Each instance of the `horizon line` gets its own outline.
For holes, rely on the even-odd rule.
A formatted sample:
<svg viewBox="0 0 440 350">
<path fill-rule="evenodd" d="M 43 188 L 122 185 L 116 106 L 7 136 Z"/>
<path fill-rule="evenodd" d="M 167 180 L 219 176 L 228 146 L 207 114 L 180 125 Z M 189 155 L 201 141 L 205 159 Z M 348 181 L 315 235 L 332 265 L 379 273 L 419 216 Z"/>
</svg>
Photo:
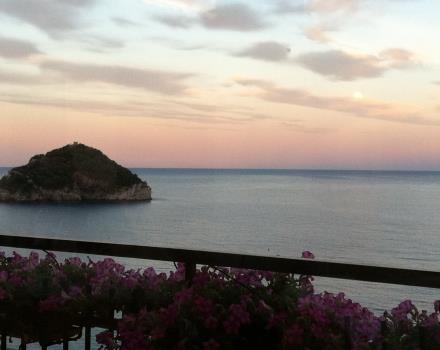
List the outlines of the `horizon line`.
<svg viewBox="0 0 440 350">
<path fill-rule="evenodd" d="M 256 170 L 279 171 L 322 171 L 335 172 L 339 171 L 356 172 L 423 172 L 440 173 L 440 169 L 380 169 L 376 168 L 368 169 L 339 168 L 289 168 L 249 167 L 157 167 L 135 166 L 123 166 L 129 169 L 138 169 L 161 170 L 238 170 Z M 23 166 L 25 165 L 14 166 L 10 166 L 0 165 L 0 169 L 11 169 L 17 167 Z"/>
</svg>

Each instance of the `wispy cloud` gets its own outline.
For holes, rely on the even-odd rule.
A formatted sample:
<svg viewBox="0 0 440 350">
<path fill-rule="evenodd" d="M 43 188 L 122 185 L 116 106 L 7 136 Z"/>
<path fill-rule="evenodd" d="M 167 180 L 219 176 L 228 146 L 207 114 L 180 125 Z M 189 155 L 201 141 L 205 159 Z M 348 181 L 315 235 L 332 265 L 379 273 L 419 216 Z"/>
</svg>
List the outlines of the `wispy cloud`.
<svg viewBox="0 0 440 350">
<path fill-rule="evenodd" d="M 207 6 L 211 6 L 211 4 L 216 0 L 144 0 L 145 3 L 150 4 L 159 4 L 174 7 L 185 9 L 200 10 L 198 9 L 204 8 Z"/>
<path fill-rule="evenodd" d="M 277 15 L 290 14 L 302 14 L 306 12 L 306 2 L 303 0 L 277 0 L 279 1 L 275 1 L 274 11 Z"/>
<path fill-rule="evenodd" d="M 105 65 L 65 62 L 67 61 L 48 60 L 40 62 L 40 68 L 44 70 L 60 74 L 63 79 L 67 79 L 79 82 L 98 82 L 112 84 L 132 88 L 137 88 L 165 94 L 183 94 L 187 87 L 183 82 L 187 78 L 191 76 L 190 74 L 177 73 L 127 67 L 123 66 Z"/>
<path fill-rule="evenodd" d="M 307 3 L 307 9 L 312 12 L 324 13 L 341 12 L 352 12 L 358 10 L 362 0 L 309 0 Z"/>
<path fill-rule="evenodd" d="M 135 26 L 139 25 L 136 22 L 126 18 L 117 16 L 110 19 L 116 24 L 123 27 Z"/>
<path fill-rule="evenodd" d="M 319 127 L 308 126 L 301 122 L 294 122 L 286 121 L 281 123 L 282 126 L 289 129 L 300 133 L 311 134 L 326 134 L 330 133 L 335 130 L 329 128 Z"/>
<path fill-rule="evenodd" d="M 197 22 L 197 19 L 193 17 L 185 15 L 162 15 L 156 17 L 156 20 L 170 27 L 179 28 L 185 28 L 185 29 L 190 27 Z"/>
<path fill-rule="evenodd" d="M 11 0 L 0 0 L 0 12 L 32 25 L 51 35 L 56 35 L 66 31 L 76 29 L 80 24 L 80 18 L 81 12 L 94 4 L 96 0 Z"/>
<path fill-rule="evenodd" d="M 383 60 L 390 62 L 393 68 L 403 68 L 410 67 L 415 64 L 418 64 L 418 60 L 415 53 L 405 49 L 399 48 L 391 48 L 383 50 L 379 53 L 379 57 Z"/>
<path fill-rule="evenodd" d="M 330 97 L 317 95 L 302 89 L 296 89 L 282 88 L 278 87 L 272 83 L 266 81 L 247 79 L 241 79 L 236 81 L 243 86 L 257 87 L 259 91 L 255 96 L 264 100 L 272 102 L 314 108 L 324 110 L 341 112 L 358 117 L 370 119 L 382 120 L 390 122 L 403 123 L 418 125 L 425 125 L 440 126 L 440 120 L 428 119 L 422 111 L 405 106 L 395 105 L 380 101 L 358 100 L 352 98 L 342 97 Z"/>
<path fill-rule="evenodd" d="M 348 81 L 363 78 L 372 78 L 382 76 L 387 70 L 394 69 L 401 69 L 409 67 L 416 63 L 415 53 L 399 48 L 383 50 L 379 55 L 367 55 L 353 54 L 339 50 L 333 50 L 312 52 L 301 54 L 294 60 L 305 68 L 319 74 L 334 80 L 339 80 Z"/>
<path fill-rule="evenodd" d="M 0 71 L 0 84 L 3 85 L 32 85 L 43 84 L 47 81 L 40 75 L 34 75 L 16 72 L 6 71 Z"/>
<path fill-rule="evenodd" d="M 207 11 L 202 12 L 201 17 L 201 22 L 205 27 L 213 29 L 225 29 L 243 31 L 249 31 L 261 29 L 267 25 L 260 15 L 247 5 L 238 3 L 234 4 L 230 4 L 220 5 Z"/>
<path fill-rule="evenodd" d="M 208 29 L 217 30 L 248 31 L 253 31 L 265 28 L 268 24 L 262 16 L 249 5 L 242 3 L 232 3 L 228 4 L 220 4 L 216 6 L 199 12 L 192 16 L 185 14 L 156 16 L 156 20 L 166 25 L 173 27 L 187 28 L 193 25 L 198 24 Z"/>
<path fill-rule="evenodd" d="M 228 106 L 219 108 L 218 106 L 201 105 L 194 103 L 174 100 L 170 101 L 147 103 L 143 101 L 129 100 L 113 102 L 89 99 L 58 98 L 54 97 L 32 96 L 28 96 L 9 94 L 0 94 L 0 102 L 22 105 L 27 105 L 58 108 L 65 109 L 111 117 L 144 118 L 151 118 L 159 120 L 182 121 L 208 126 L 224 126 L 239 125 L 269 118 L 270 117 L 250 110 L 243 111 L 237 106 Z"/>
<path fill-rule="evenodd" d="M 321 22 L 319 23 L 308 27 L 304 29 L 304 35 L 309 39 L 316 42 L 323 43 L 327 43 L 332 41 L 332 40 L 329 35 L 329 33 L 337 30 L 339 28 L 332 22 Z"/>
<path fill-rule="evenodd" d="M 273 41 L 265 41 L 256 43 L 242 51 L 236 53 L 236 56 L 243 56 L 268 61 L 282 61 L 287 59 L 289 54 L 290 50 L 287 46 L 281 43 Z"/>
<path fill-rule="evenodd" d="M 317 13 L 326 14 L 338 12 L 353 12 L 358 10 L 362 0 L 277 0 L 275 7 L 275 13 L 280 14 L 286 14 Z"/>
<path fill-rule="evenodd" d="M 330 33 L 337 31 L 348 22 L 358 13 L 361 7 L 367 1 L 357 0 L 306 0 L 305 2 L 306 12 L 312 15 L 315 19 L 315 23 L 306 27 L 304 33 L 307 38 L 318 43 L 328 43 L 333 41 Z"/>
<path fill-rule="evenodd" d="M 110 50 L 121 49 L 125 47 L 126 43 L 125 41 L 113 38 L 106 37 L 93 35 L 89 35 L 84 37 L 82 36 L 77 38 L 73 37 L 74 39 L 79 41 L 84 47 L 90 51 L 99 52 L 105 52 Z"/>
<path fill-rule="evenodd" d="M 41 52 L 33 43 L 26 41 L 17 39 L 0 37 L 0 57 L 11 59 L 21 59 L 29 57 L 33 55 L 40 54 Z"/>
</svg>

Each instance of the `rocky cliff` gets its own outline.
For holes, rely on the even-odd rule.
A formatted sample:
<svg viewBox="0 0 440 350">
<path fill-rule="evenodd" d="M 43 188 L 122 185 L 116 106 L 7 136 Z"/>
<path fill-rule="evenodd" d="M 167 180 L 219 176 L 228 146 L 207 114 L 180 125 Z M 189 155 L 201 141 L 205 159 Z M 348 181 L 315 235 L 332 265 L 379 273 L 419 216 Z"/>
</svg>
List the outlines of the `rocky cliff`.
<svg viewBox="0 0 440 350">
<path fill-rule="evenodd" d="M 51 151 L 45 154 L 32 157 L 27 165 L 11 169 L 7 175 L 0 179 L 0 201 L 138 201 L 151 200 L 151 188 L 135 174 L 110 159 L 98 150 L 79 143 L 75 143 Z"/>
</svg>

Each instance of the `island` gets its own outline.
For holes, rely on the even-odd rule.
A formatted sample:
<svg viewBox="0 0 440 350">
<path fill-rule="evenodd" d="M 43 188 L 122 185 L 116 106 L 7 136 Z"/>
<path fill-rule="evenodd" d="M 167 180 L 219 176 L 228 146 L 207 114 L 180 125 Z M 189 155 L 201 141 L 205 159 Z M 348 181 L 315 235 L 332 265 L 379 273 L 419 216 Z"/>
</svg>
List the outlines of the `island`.
<svg viewBox="0 0 440 350">
<path fill-rule="evenodd" d="M 0 201 L 25 202 L 48 201 L 56 202 L 71 201 L 144 201 L 151 200 L 151 189 L 149 185 L 135 174 L 110 159 L 99 150 L 80 143 L 74 143 L 51 151 L 45 154 L 36 155 L 31 158 L 27 165 L 22 166 L 11 169 L 8 174 L 0 179 Z"/>
</svg>

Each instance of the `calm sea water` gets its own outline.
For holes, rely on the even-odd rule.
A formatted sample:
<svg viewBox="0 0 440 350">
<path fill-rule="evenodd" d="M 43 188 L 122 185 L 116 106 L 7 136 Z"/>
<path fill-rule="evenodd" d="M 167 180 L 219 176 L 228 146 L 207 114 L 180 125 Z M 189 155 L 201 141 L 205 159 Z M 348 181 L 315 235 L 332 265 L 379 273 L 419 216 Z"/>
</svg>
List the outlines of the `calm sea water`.
<svg viewBox="0 0 440 350">
<path fill-rule="evenodd" d="M 249 170 L 215 170 L 133 169 L 152 186 L 154 199 L 151 203 L 90 204 L 0 204 L 0 233 L 56 237 L 74 239 L 187 248 L 288 257 L 299 257 L 304 249 L 312 251 L 318 259 L 421 269 L 438 270 L 440 266 L 440 173 L 411 172 Z M 325 279 L 317 279 L 317 285 L 320 290 L 343 291 L 350 297 L 378 311 L 395 306 L 402 299 L 411 298 L 424 308 L 429 308 L 432 301 L 440 297 L 439 291 L 427 289 Z M 128 265 L 145 263 L 125 260 Z M 164 265 L 154 263 L 160 268 L 169 268 Z M 8 169 L 0 169 L 1 175 Z"/>
</svg>

